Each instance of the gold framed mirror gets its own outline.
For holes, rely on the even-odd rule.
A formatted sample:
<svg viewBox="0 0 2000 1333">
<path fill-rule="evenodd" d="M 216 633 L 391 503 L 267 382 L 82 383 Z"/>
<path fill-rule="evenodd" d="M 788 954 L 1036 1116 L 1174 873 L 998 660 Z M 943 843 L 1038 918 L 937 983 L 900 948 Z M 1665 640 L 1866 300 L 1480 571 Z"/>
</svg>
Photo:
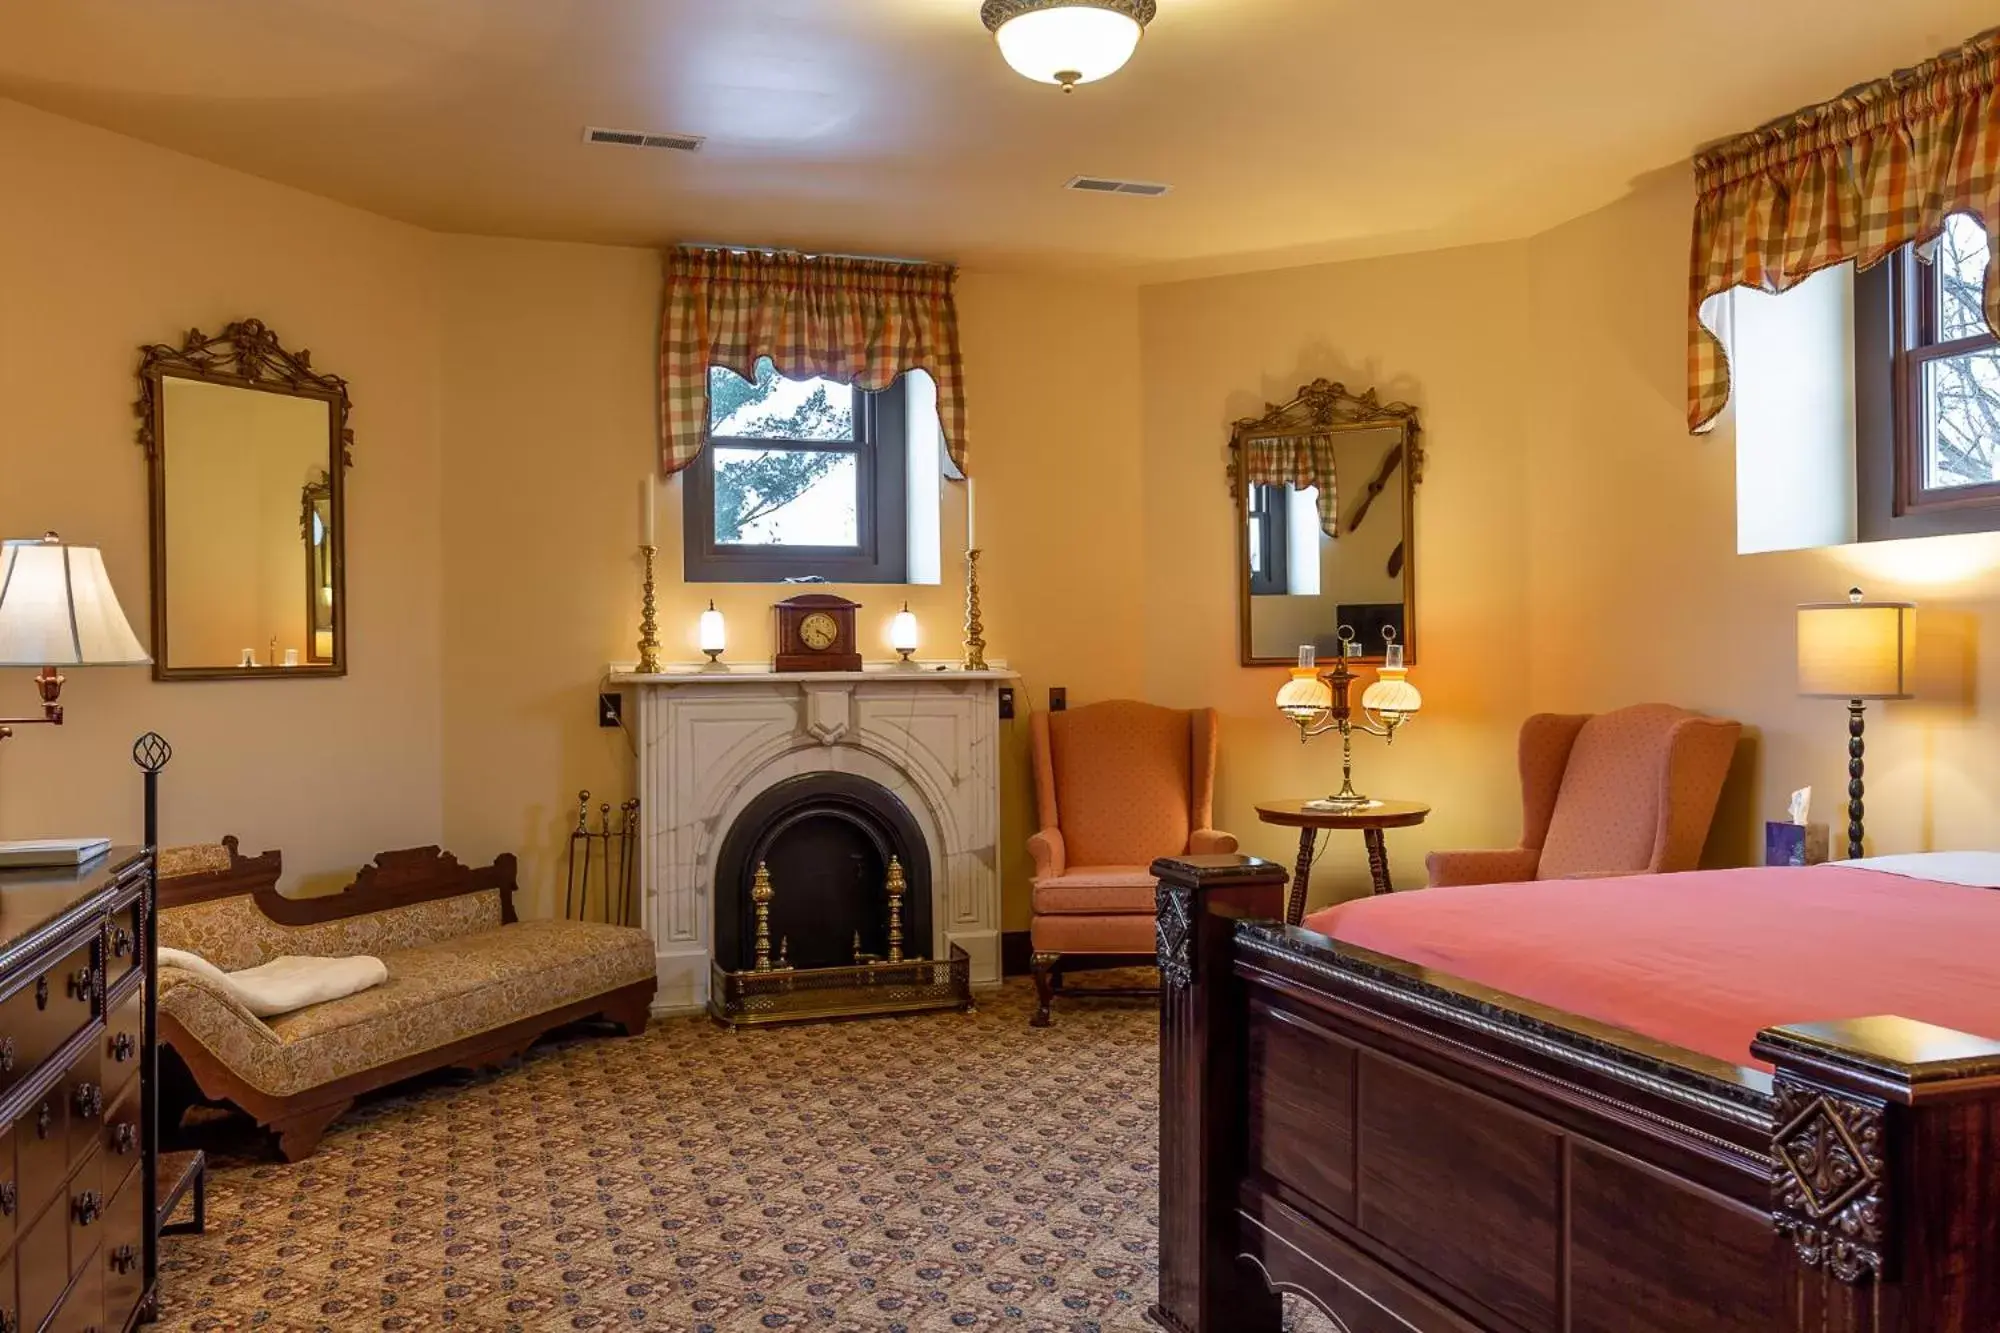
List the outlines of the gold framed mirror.
<svg viewBox="0 0 2000 1333">
<path fill-rule="evenodd" d="M 274 331 L 255 319 L 231 323 L 216 337 L 191 329 L 178 346 L 154 345 L 140 349 L 139 439 L 148 460 L 154 678 L 161 680 L 335 677 L 346 673 L 344 470 L 352 464 L 347 382 L 313 368 L 309 351 L 287 351 Z"/>
<path fill-rule="evenodd" d="M 1229 477 L 1237 512 L 1241 661 L 1247 666 L 1292 664 L 1301 646 L 1312 646 L 1323 661 L 1340 655 L 1341 627 L 1351 627 L 1362 655 L 1349 661 L 1380 662 L 1391 637 L 1405 646 L 1406 660 L 1416 660 L 1414 500 L 1425 461 L 1417 409 L 1406 402 L 1382 403 L 1373 388 L 1356 395 L 1337 382 L 1317 378 L 1284 404 L 1269 404 L 1262 415 L 1237 421 L 1231 431 Z"/>
</svg>

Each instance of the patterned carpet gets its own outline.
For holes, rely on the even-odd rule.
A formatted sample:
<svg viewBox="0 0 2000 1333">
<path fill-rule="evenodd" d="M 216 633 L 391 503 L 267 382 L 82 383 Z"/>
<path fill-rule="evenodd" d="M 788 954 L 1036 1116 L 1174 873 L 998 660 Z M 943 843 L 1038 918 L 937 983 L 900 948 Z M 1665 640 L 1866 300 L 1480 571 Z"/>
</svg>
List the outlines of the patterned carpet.
<svg viewBox="0 0 2000 1333">
<path fill-rule="evenodd" d="M 573 1036 L 541 1044 L 517 1067 L 481 1078 L 449 1074 L 365 1104 L 334 1127 L 313 1159 L 286 1166 L 239 1121 L 211 1127 L 208 1233 L 163 1242 L 163 1329 L 651 1329 L 701 1333 L 778 1329 L 897 1333 L 961 1329 L 1095 1333 L 1139 1329 L 1156 1288 L 1157 1023 L 1149 1001 L 1062 1004 L 1054 1028 L 1029 1029 L 1030 987 L 1018 981 L 982 999 L 980 1012 L 728 1033 L 701 1019 L 659 1020 L 640 1038 Z"/>
</svg>

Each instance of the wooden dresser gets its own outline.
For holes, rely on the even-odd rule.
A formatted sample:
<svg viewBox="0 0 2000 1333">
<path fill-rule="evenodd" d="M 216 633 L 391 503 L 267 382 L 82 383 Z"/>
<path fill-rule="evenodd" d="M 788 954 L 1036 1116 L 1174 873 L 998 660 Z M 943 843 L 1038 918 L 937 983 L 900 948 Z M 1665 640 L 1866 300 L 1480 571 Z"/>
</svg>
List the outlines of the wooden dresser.
<svg viewBox="0 0 2000 1333">
<path fill-rule="evenodd" d="M 147 882 L 152 858 L 142 849 L 118 848 L 79 870 L 0 871 L 0 1333 L 47 1328 L 65 1333 L 123 1333 L 150 1309 L 148 1199 L 150 1149 L 144 1011 Z"/>
</svg>

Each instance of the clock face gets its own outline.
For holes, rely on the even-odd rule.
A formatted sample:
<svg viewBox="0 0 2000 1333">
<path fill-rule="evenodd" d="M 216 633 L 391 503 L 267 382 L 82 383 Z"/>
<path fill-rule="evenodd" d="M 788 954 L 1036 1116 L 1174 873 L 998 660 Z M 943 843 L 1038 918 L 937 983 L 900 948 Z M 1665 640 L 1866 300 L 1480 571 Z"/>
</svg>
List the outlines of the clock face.
<svg viewBox="0 0 2000 1333">
<path fill-rule="evenodd" d="M 835 643 L 839 636 L 839 626 L 832 616 L 824 612 L 813 612 L 798 623 L 798 636 L 805 646 L 814 651 L 823 651 Z"/>
</svg>

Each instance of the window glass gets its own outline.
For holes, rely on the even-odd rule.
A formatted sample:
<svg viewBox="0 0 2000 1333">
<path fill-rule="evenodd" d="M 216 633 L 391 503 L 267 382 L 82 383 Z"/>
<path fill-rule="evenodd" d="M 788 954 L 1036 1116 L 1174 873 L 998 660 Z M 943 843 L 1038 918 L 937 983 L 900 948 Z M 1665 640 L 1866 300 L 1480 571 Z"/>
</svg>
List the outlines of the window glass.
<svg viewBox="0 0 2000 1333">
<path fill-rule="evenodd" d="M 1988 349 L 1934 359 L 1924 363 L 1924 483 L 1927 490 L 1990 484 L 2000 479 L 2000 370 L 2000 349 Z"/>
<path fill-rule="evenodd" d="M 710 438 L 740 438 L 830 441 L 854 440 L 854 389 L 823 378 L 789 380 L 776 373 L 768 357 L 757 362 L 755 381 L 747 381 L 723 367 L 710 367 Z"/>
<path fill-rule="evenodd" d="M 1937 287 L 1939 341 L 1984 335 L 1987 331 L 1982 304 L 1989 243 L 1984 229 L 1976 219 L 1960 213 L 1949 218 L 1936 248 L 1931 270 Z"/>
<path fill-rule="evenodd" d="M 715 539 L 718 544 L 778 546 L 851 547 L 858 543 L 859 474 L 856 455 L 850 452 L 744 448 L 719 444 L 715 448 Z"/>
</svg>

